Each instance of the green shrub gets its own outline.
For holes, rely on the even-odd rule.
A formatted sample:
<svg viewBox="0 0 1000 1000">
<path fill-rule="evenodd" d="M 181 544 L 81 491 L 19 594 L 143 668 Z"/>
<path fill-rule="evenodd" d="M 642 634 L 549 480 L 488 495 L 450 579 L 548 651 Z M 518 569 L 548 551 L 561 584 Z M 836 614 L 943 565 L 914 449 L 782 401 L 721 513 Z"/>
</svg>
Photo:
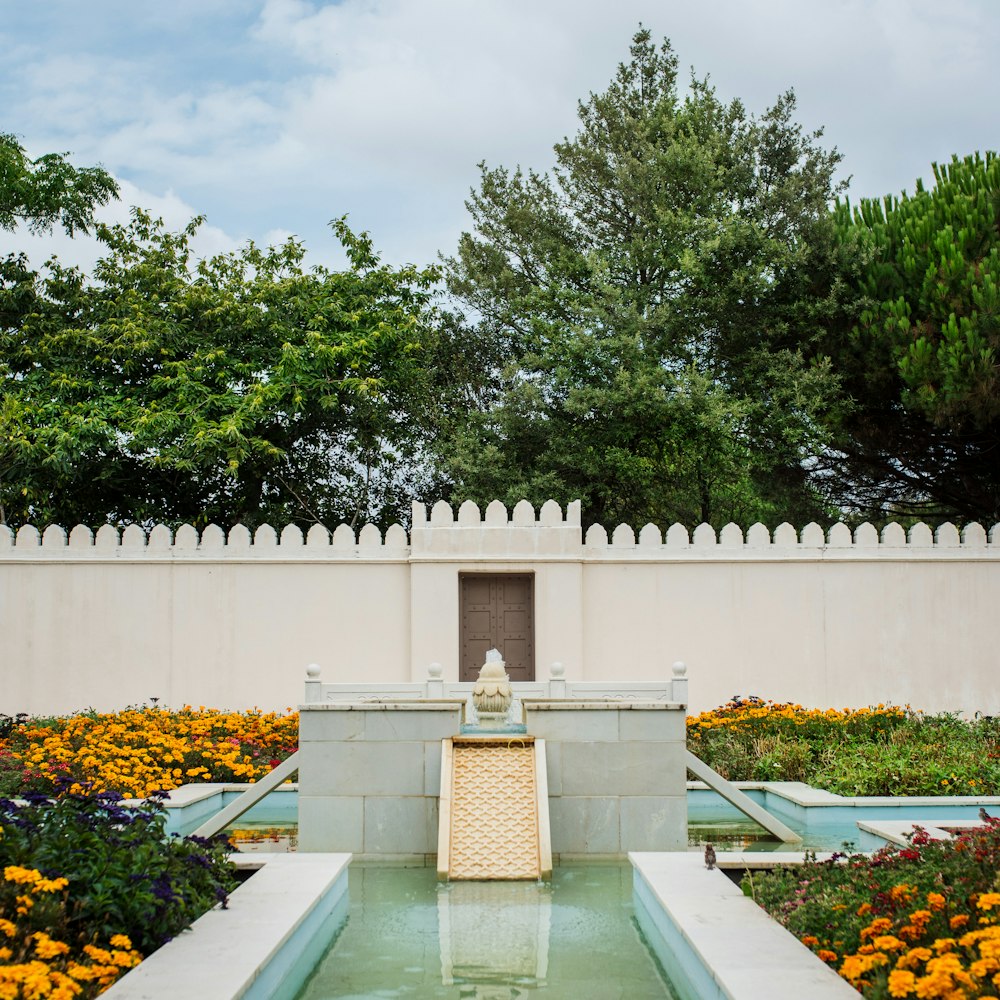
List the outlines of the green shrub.
<svg viewBox="0 0 1000 1000">
<path fill-rule="evenodd" d="M 12 865 L 39 870 L 44 876 L 68 878 L 69 910 L 73 927 L 88 940 L 126 933 L 140 953 L 147 954 L 191 924 L 193 920 L 219 902 L 224 903 L 236 883 L 225 837 L 213 839 L 165 837 L 165 809 L 157 799 L 137 806 L 124 805 L 117 794 L 101 793 L 92 795 L 66 794 L 51 800 L 41 795 L 29 795 L 23 803 L 0 798 L 0 869 Z"/>
</svg>

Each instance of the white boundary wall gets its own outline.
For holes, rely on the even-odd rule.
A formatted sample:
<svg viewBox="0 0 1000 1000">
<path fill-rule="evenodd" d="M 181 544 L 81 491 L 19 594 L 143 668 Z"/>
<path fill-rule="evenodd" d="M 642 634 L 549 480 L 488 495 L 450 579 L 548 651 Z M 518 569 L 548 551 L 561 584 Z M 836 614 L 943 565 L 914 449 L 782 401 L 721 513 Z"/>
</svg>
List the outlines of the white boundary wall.
<svg viewBox="0 0 1000 1000">
<path fill-rule="evenodd" d="M 717 535 L 710 526 L 631 529 L 593 527 L 581 538 L 579 504 L 546 503 L 538 513 L 523 500 L 510 512 L 495 500 L 482 515 L 476 505 L 414 507 L 412 532 L 364 526 L 356 537 L 350 527 L 273 530 L 195 528 L 100 528 L 95 537 L 87 527 L 0 530 L 0 712 L 62 713 L 90 706 L 104 711 L 159 698 L 161 705 L 280 709 L 299 704 L 304 665 L 319 662 L 325 681 L 343 683 L 424 681 L 429 663 L 442 663 L 445 681 L 458 678 L 459 572 L 534 572 L 536 675 L 544 680 L 553 661 L 562 662 L 568 681 L 663 680 L 676 659 L 689 663 L 691 711 L 710 708 L 737 694 L 837 707 L 889 702 L 927 709 L 1000 714 L 996 611 L 1000 606 L 1000 526 L 938 527 L 889 525 L 880 534 L 870 525 L 802 528 L 727 525 Z"/>
</svg>

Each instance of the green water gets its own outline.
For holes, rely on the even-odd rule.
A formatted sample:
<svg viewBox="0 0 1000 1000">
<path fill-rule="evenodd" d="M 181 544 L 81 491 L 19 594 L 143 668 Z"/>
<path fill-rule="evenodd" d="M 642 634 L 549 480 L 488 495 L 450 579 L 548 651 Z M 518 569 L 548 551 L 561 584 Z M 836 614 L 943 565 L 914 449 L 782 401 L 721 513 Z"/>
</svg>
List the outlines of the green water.
<svg viewBox="0 0 1000 1000">
<path fill-rule="evenodd" d="M 631 866 L 587 864 L 557 867 L 550 883 L 482 882 L 438 883 L 434 869 L 352 865 L 349 874 L 351 905 L 349 919 L 300 993 L 298 1000 L 381 998 L 432 998 L 491 1000 L 665 1000 L 675 998 L 645 944 L 633 917 Z"/>
</svg>

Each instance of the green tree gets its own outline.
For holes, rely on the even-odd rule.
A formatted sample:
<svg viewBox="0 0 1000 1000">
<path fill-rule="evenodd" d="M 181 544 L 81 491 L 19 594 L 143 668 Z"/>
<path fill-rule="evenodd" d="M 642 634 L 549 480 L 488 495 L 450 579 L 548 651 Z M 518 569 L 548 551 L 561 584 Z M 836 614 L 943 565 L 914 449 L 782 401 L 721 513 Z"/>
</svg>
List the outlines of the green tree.
<svg viewBox="0 0 1000 1000">
<path fill-rule="evenodd" d="M 47 154 L 32 161 L 13 135 L 0 133 L 0 229 L 13 230 L 21 222 L 35 232 L 49 232 L 57 222 L 71 237 L 76 231 L 88 232 L 93 222 L 94 209 L 118 196 L 118 187 L 113 178 L 100 167 L 74 168 L 61 154 Z"/>
<path fill-rule="evenodd" d="M 853 323 L 837 325 L 822 349 L 831 356 L 848 398 L 837 424 L 836 445 L 825 464 L 840 488 L 840 501 L 863 509 L 992 523 L 1000 520 L 1000 158 L 993 152 L 933 165 L 934 185 L 928 190 L 918 181 L 913 195 L 839 204 L 836 213 L 839 236 L 856 266 L 846 276 L 864 307 Z"/>
<path fill-rule="evenodd" d="M 333 224 L 351 264 L 345 271 L 303 270 L 303 248 L 295 242 L 265 249 L 250 244 L 238 252 L 195 262 L 189 244 L 201 220 L 174 234 L 137 209 L 129 226 L 97 227 L 107 250 L 90 279 L 51 260 L 42 276 L 10 264 L 0 283 L 0 381 L 7 462 L 0 470 L 0 501 L 8 523 L 190 522 L 204 524 L 361 521 L 388 523 L 401 516 L 421 474 L 421 432 L 410 406 L 422 385 L 421 348 L 427 333 L 427 300 L 436 272 L 381 265 L 367 235 L 354 235 L 342 219 Z"/>
<path fill-rule="evenodd" d="M 442 460 L 454 480 L 454 499 L 582 498 L 587 521 L 714 522 L 815 516 L 823 509 L 803 464 L 823 441 L 823 421 L 835 383 L 827 366 L 804 358 L 840 305 L 836 291 L 838 248 L 828 208 L 837 190 L 833 176 L 840 154 L 825 151 L 793 121 L 794 95 L 786 92 L 758 119 L 738 101 L 723 104 L 707 81 L 693 78 L 684 94 L 678 87 L 677 60 L 668 42 L 656 47 L 642 29 L 607 90 L 579 104 L 580 131 L 554 147 L 556 164 L 551 174 L 482 166 L 480 182 L 467 204 L 474 223 L 445 267 L 449 288 L 500 362 L 483 367 L 484 406 L 453 418 L 442 430 Z"/>
</svg>

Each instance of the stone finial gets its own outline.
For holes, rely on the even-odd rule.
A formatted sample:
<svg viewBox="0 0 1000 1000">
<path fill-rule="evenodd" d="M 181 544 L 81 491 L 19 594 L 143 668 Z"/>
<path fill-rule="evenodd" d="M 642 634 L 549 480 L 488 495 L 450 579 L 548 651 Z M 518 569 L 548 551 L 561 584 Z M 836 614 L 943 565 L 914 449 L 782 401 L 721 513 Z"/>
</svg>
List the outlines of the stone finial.
<svg viewBox="0 0 1000 1000">
<path fill-rule="evenodd" d="M 513 699 L 513 693 L 508 676 L 505 670 L 505 664 L 499 651 L 491 648 L 486 655 L 486 661 L 480 671 L 479 677 L 472 691 L 472 700 L 481 721 L 484 717 L 505 716 Z"/>
<path fill-rule="evenodd" d="M 442 664 L 436 661 L 429 664 L 427 669 L 428 675 L 431 679 L 440 679 L 442 675 L 443 669 Z"/>
<path fill-rule="evenodd" d="M 678 660 L 673 663 L 672 668 L 672 672 L 675 677 L 681 678 L 687 675 L 687 665 L 682 661 Z"/>
<path fill-rule="evenodd" d="M 312 663 L 306 666 L 306 675 L 309 680 L 318 680 L 321 674 L 321 668 L 317 663 Z"/>
</svg>

